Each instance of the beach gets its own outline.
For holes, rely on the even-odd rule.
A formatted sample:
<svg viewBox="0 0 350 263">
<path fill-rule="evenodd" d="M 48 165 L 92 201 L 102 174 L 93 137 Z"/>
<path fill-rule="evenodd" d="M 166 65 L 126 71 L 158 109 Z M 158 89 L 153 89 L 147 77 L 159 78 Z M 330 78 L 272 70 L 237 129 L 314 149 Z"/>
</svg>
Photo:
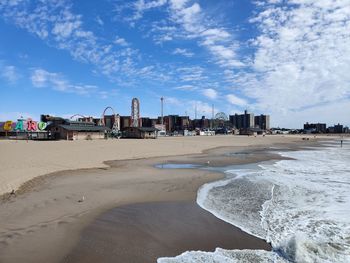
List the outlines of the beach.
<svg viewBox="0 0 350 263">
<path fill-rule="evenodd" d="M 302 140 L 300 136 L 268 136 L 263 137 L 217 136 L 213 137 L 185 137 L 163 138 L 155 140 L 126 140 L 55 142 L 16 142 L 12 141 L 0 142 L 1 156 L 1 182 L 3 194 L 11 189 L 17 189 L 16 195 L 4 194 L 0 206 L 0 262 L 79 262 L 79 251 L 84 251 L 84 238 L 89 237 L 94 228 L 101 226 L 101 216 L 120 212 L 112 210 L 131 205 L 139 205 L 138 220 L 143 216 L 146 222 L 153 222 L 153 226 L 160 226 L 143 205 L 153 204 L 152 209 L 159 211 L 156 204 L 163 203 L 162 209 L 167 210 L 174 203 L 176 211 L 189 210 L 188 205 L 195 206 L 198 189 L 204 184 L 224 177 L 223 173 L 211 170 L 195 169 L 164 169 L 154 168 L 158 164 L 178 164 L 187 163 L 217 167 L 235 164 L 252 163 L 282 159 L 280 155 L 267 152 L 278 146 L 281 149 L 290 149 L 307 146 L 315 145 L 316 141 L 312 136 L 309 141 Z M 221 241 L 226 244 L 228 249 L 240 248 L 269 249 L 269 244 L 232 227 L 232 232 Z M 222 231 L 228 224 L 214 223 L 221 221 L 210 215 L 200 215 L 198 206 L 190 216 L 174 228 L 180 233 L 185 233 L 191 217 L 204 216 L 198 223 L 199 230 L 206 229 L 206 235 L 215 237 L 212 227 L 204 227 L 204 223 L 209 221 Z M 205 250 L 220 247 L 221 243 L 216 244 L 214 237 L 212 241 L 198 246 L 192 246 L 196 240 L 189 241 L 189 245 L 184 247 L 175 246 L 171 251 L 157 248 L 153 250 L 160 252 L 151 257 L 173 256 L 189 249 Z M 247 241 L 237 245 L 233 242 L 224 242 L 238 237 L 242 234 Z M 121 239 L 126 245 L 130 240 L 130 234 Z M 141 240 L 142 234 L 131 237 Z M 95 237 L 101 237 L 100 231 L 95 232 Z M 245 151 L 244 154 L 225 154 Z M 162 237 L 164 243 L 170 238 Z M 135 259 L 128 262 L 142 262 Z M 173 236 L 167 232 L 168 237 Z"/>
<path fill-rule="evenodd" d="M 6 192 L 18 189 L 20 185 L 36 177 L 59 171 L 92 168 L 105 168 L 109 166 L 103 162 L 111 160 L 120 160 L 144 158 L 179 155 L 200 153 L 205 150 L 218 147 L 229 146 L 238 147 L 242 146 L 263 145 L 267 145 L 277 143 L 287 143 L 295 141 L 301 141 L 301 136 L 260 136 L 256 137 L 238 136 L 196 136 L 192 137 L 161 137 L 156 140 L 136 140 L 132 139 L 112 140 L 96 140 L 88 141 L 84 140 L 72 141 L 28 141 L 0 140 L 0 195 Z"/>
<path fill-rule="evenodd" d="M 223 221 L 219 220 L 208 212 L 200 208 L 197 204 L 186 201 L 179 202 L 159 202 L 128 205 L 115 208 L 100 216 L 84 230 L 77 245 L 64 259 L 63 262 L 133 262 L 156 262 L 159 257 L 174 257 L 188 250 L 214 251 L 217 247 L 229 249 L 256 249 L 271 250 L 271 246 L 263 240 L 258 239 Z M 126 242 L 125 237 L 132 237 Z"/>
</svg>

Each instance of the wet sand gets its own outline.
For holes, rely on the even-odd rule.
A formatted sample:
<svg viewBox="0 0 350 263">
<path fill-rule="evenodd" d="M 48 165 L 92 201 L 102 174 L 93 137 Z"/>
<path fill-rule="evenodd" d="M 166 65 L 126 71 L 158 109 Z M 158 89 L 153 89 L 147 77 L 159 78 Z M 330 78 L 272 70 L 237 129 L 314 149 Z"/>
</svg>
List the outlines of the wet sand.
<svg viewBox="0 0 350 263">
<path fill-rule="evenodd" d="M 123 262 L 156 262 L 159 257 L 175 256 L 189 250 L 213 251 L 218 247 L 228 249 L 258 249 L 271 250 L 271 246 L 263 240 L 258 239 L 219 219 L 192 202 L 160 202 L 156 203 L 135 204 L 119 207 L 111 210 L 101 215 L 83 231 L 78 244 L 62 262 L 66 263 Z"/>
</svg>

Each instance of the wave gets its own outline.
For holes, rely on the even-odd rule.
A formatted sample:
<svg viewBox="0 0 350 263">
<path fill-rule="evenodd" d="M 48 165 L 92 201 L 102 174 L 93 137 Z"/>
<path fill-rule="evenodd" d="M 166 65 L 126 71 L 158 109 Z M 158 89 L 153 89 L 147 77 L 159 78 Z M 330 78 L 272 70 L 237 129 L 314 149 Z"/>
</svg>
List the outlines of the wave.
<svg viewBox="0 0 350 263">
<path fill-rule="evenodd" d="M 223 180 L 206 184 L 199 189 L 197 199 L 199 205 L 219 218 L 240 228 L 244 231 L 270 242 L 273 248 L 271 252 L 255 250 L 223 250 L 218 248 L 215 252 L 187 252 L 175 258 L 158 259 L 159 262 L 236 262 L 241 257 L 241 262 L 281 262 L 285 261 L 298 262 L 350 262 L 350 146 L 345 143 L 343 149 L 333 143 L 332 147 L 317 148 L 311 150 L 284 152 L 279 154 L 295 160 L 282 160 L 272 164 L 262 164 L 256 169 L 235 169 L 227 171 L 228 176 Z"/>
</svg>

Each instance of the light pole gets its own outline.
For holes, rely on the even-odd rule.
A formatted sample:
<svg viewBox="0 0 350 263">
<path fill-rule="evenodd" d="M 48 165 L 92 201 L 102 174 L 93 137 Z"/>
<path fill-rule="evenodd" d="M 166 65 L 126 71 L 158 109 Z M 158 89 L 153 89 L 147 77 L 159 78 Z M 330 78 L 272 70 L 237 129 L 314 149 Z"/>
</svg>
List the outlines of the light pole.
<svg viewBox="0 0 350 263">
<path fill-rule="evenodd" d="M 195 121 L 197 118 L 197 102 L 195 102 Z"/>
<path fill-rule="evenodd" d="M 164 123 L 163 118 L 163 104 L 164 98 L 162 97 L 160 98 L 161 102 L 161 125 L 163 126 Z"/>
<path fill-rule="evenodd" d="M 211 125 L 211 131 L 213 129 L 213 125 L 214 115 L 214 104 L 212 104 L 212 114 L 211 123 L 210 127 Z"/>
</svg>

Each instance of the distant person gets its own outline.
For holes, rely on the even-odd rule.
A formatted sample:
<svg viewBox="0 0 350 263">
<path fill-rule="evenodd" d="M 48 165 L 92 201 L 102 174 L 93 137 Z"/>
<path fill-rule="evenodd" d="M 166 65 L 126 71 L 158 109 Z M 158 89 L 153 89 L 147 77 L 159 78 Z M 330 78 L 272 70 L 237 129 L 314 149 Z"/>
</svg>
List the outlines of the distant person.
<svg viewBox="0 0 350 263">
<path fill-rule="evenodd" d="M 339 141 L 341 142 L 341 148 L 343 145 L 343 140 Z"/>
</svg>

